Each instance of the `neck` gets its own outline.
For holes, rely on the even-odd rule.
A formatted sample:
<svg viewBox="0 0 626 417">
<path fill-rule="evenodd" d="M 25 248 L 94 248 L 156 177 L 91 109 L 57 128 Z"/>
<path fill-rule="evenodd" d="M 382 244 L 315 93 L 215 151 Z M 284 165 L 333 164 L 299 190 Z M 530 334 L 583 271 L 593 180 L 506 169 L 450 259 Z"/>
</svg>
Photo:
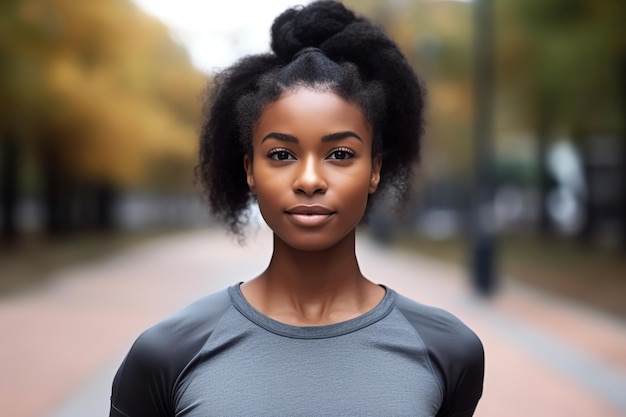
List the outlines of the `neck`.
<svg viewBox="0 0 626 417">
<path fill-rule="evenodd" d="M 343 321 L 360 315 L 374 307 L 384 295 L 384 290 L 366 279 L 360 271 L 355 252 L 355 231 L 332 247 L 321 251 L 299 251 L 286 244 L 278 237 L 274 235 L 274 251 L 269 266 L 260 276 L 244 285 L 242 291 L 251 304 L 266 315 L 283 322 L 298 325 L 317 325 Z"/>
<path fill-rule="evenodd" d="M 333 247 L 318 251 L 300 251 L 289 246 L 278 237 L 274 235 L 274 251 L 269 265 L 265 273 L 269 285 L 279 288 L 291 294 L 300 294 L 305 297 L 314 297 L 318 294 L 334 293 L 343 289 L 352 289 L 355 283 L 361 281 L 363 277 L 360 271 L 355 252 L 355 233 L 352 232 Z"/>
</svg>

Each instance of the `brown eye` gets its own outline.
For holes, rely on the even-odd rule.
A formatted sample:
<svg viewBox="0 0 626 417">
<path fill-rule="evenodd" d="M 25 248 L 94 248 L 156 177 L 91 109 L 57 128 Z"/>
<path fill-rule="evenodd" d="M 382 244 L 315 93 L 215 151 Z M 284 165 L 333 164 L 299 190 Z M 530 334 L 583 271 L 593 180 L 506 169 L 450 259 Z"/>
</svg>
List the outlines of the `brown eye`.
<svg viewBox="0 0 626 417">
<path fill-rule="evenodd" d="M 329 153 L 328 159 L 339 160 L 343 160 L 350 159 L 354 157 L 354 152 L 351 150 L 347 148 L 341 148 L 333 150 L 330 154 Z"/>
<path fill-rule="evenodd" d="M 282 161 L 286 160 L 295 159 L 291 153 L 284 149 L 273 149 L 268 153 L 268 157 L 275 160 Z"/>
</svg>

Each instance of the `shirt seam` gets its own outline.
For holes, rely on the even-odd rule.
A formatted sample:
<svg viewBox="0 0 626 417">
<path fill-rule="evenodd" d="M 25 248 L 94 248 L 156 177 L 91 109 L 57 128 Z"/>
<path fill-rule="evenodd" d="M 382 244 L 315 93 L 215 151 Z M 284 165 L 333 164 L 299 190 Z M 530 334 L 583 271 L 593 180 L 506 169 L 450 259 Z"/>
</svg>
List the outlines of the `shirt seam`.
<svg viewBox="0 0 626 417">
<path fill-rule="evenodd" d="M 426 351 L 426 361 L 428 368 L 437 384 L 441 397 L 442 405 L 445 401 L 446 396 L 445 394 L 444 381 L 441 380 L 438 373 L 435 370 L 431 360 L 428 347 L 426 343 L 422 337 L 419 331 L 415 327 L 409 320 L 399 307 L 396 304 L 396 308 L 406 323 L 418 337 L 422 343 Z"/>
<path fill-rule="evenodd" d="M 396 306 L 397 296 L 391 289 L 385 287 L 387 293 L 384 300 L 381 303 L 389 304 L 384 306 L 379 305 L 375 307 L 383 310 L 378 312 L 378 316 L 371 316 L 366 319 L 363 316 L 373 313 L 373 309 L 361 316 L 344 322 L 347 323 L 353 321 L 353 326 L 343 331 L 334 330 L 328 334 L 309 335 L 290 334 L 288 330 L 284 331 L 276 326 L 272 325 L 271 319 L 267 318 L 251 306 L 245 304 L 246 300 L 240 300 L 241 295 L 237 293 L 238 289 L 234 289 L 236 300 L 231 294 L 232 305 L 246 320 L 259 327 L 273 334 L 286 338 L 304 340 L 327 339 L 344 336 L 359 331 L 372 325 L 387 317 Z M 362 323 L 356 323 L 358 319 L 362 319 Z M 334 326 L 341 323 L 336 324 L 322 327 Z M 284 325 L 288 327 L 298 327 L 296 326 Z M 280 322 L 274 322 L 280 326 Z M 240 301 L 243 305 L 239 305 Z"/>
<path fill-rule="evenodd" d="M 121 414 L 125 417 L 130 417 L 129 415 L 125 413 L 121 410 L 112 402 L 111 401 L 111 406 L 115 411 L 120 413 Z"/>
<path fill-rule="evenodd" d="M 207 345 L 214 336 L 217 330 L 225 318 L 234 307 L 231 300 L 231 302 L 227 309 L 223 313 L 220 318 L 215 325 L 208 338 L 202 343 L 198 349 L 177 375 L 172 385 L 171 392 L 171 403 L 175 412 L 176 406 L 176 394 L 182 382 L 181 379 L 182 376 L 187 370 Z"/>
</svg>

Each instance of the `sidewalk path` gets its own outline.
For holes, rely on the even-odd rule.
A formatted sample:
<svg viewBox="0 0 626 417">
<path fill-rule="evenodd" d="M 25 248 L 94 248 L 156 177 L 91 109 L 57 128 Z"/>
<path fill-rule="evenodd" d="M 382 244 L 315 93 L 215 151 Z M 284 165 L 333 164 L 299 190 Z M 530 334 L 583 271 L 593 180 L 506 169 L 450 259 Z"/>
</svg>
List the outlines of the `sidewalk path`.
<svg viewBox="0 0 626 417">
<path fill-rule="evenodd" d="M 0 298 L 0 400 L 3 415 L 14 417 L 94 417 L 107 415 L 111 381 L 117 367 L 136 336 L 148 326 L 199 297 L 255 275 L 265 267 L 269 258 L 271 241 L 267 231 L 261 230 L 256 238 L 251 238 L 246 247 L 239 247 L 218 231 L 204 231 L 156 241 L 109 260 L 82 266 L 58 274 L 46 285 L 12 298 Z M 359 258 L 365 275 L 421 302 L 442 307 L 454 313 L 474 329 L 482 339 L 486 353 L 485 390 L 476 417 L 525 417 L 529 416 L 598 417 L 626 416 L 626 324 L 588 309 L 518 286 L 505 285 L 495 299 L 487 301 L 474 297 L 468 289 L 463 271 L 451 265 L 381 247 L 361 238 L 358 246 Z"/>
</svg>

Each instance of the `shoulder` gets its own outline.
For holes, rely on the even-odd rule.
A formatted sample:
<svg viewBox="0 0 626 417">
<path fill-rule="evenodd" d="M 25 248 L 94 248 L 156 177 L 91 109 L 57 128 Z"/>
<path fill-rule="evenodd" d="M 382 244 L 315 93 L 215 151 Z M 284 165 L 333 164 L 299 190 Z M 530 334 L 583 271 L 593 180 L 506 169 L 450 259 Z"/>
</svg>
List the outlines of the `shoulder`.
<svg viewBox="0 0 626 417">
<path fill-rule="evenodd" d="M 192 348 L 199 343 L 203 343 L 215 328 L 226 312 L 231 306 L 231 299 L 226 289 L 204 297 L 200 299 L 146 330 L 139 336 L 132 349 L 143 351 L 155 354 L 170 354 L 175 347 L 176 352 L 183 352 L 188 348 Z"/>
<path fill-rule="evenodd" d="M 171 406 L 169 402 L 171 392 L 180 373 L 202 347 L 231 305 L 230 297 L 226 289 L 199 300 L 146 330 L 136 340 L 118 370 L 113 383 L 112 406 L 130 415 L 153 415 L 158 416 L 165 410 L 169 410 Z"/>
<path fill-rule="evenodd" d="M 396 307 L 421 336 L 426 338 L 423 342 L 433 344 L 438 347 L 451 349 L 450 354 L 455 354 L 462 355 L 468 352 L 473 353 L 477 350 L 482 351 L 482 345 L 480 340 L 474 332 L 457 317 L 443 309 L 419 303 L 401 295 L 397 295 Z M 456 340 L 454 346 L 450 346 L 450 340 Z"/>
<path fill-rule="evenodd" d="M 456 413 L 460 415 L 471 415 L 482 393 L 482 389 L 484 373 L 484 352 L 482 344 L 477 335 L 457 317 L 442 309 L 425 305 L 398 294 L 396 306 L 419 335 L 424 342 L 435 371 L 440 379 L 445 391 L 445 395 L 441 416 Z"/>
</svg>

